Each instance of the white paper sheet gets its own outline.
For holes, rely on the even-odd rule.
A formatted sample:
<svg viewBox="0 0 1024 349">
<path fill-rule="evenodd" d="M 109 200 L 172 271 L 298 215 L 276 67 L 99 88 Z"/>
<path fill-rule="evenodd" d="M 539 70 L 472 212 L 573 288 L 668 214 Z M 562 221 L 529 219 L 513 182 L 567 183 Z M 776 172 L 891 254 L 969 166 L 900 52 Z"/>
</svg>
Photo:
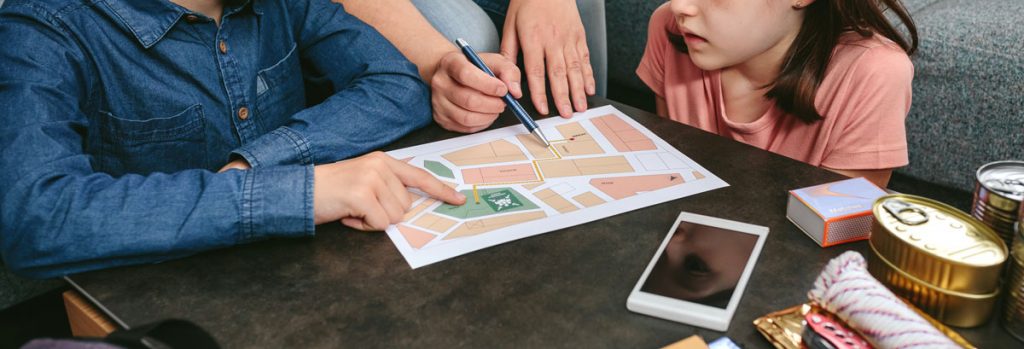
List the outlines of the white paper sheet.
<svg viewBox="0 0 1024 349">
<path fill-rule="evenodd" d="M 605 218 L 618 214 L 727 186 L 723 181 L 614 107 L 606 106 L 575 114 L 571 119 L 551 118 L 537 121 L 555 149 L 543 148 L 521 124 L 389 152 L 391 156 L 427 170 L 467 194 L 467 204 L 461 207 L 452 207 L 425 197 L 418 198 L 402 222 L 385 230 L 411 267 L 416 268 L 507 242 Z"/>
</svg>

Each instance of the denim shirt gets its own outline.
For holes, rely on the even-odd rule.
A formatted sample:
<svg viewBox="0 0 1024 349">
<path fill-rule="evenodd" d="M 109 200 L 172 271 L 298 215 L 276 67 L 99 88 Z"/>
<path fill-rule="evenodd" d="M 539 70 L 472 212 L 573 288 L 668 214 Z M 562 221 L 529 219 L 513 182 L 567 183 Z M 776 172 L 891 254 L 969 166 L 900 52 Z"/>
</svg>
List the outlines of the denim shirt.
<svg viewBox="0 0 1024 349">
<path fill-rule="evenodd" d="M 379 33 L 327 0 L 264 0 L 228 1 L 219 26 L 211 19 L 164 0 L 7 0 L 0 12 L 0 239 L 4 263 L 16 273 L 36 277 L 49 277 L 120 265 L 155 262 L 269 237 L 309 236 L 313 234 L 313 165 L 333 162 L 374 150 L 431 121 L 428 91 L 413 65 Z M 221 173 L 215 171 L 234 158 L 245 158 L 254 169 Z"/>
</svg>

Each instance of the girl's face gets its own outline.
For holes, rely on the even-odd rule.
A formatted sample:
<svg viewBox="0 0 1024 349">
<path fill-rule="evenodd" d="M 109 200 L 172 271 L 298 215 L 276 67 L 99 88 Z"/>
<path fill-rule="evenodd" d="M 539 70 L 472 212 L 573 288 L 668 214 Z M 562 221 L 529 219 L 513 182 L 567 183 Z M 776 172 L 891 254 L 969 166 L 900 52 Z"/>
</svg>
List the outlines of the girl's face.
<svg viewBox="0 0 1024 349">
<path fill-rule="evenodd" d="M 705 70 L 714 70 L 726 68 L 749 62 L 765 55 L 782 57 L 796 37 L 803 19 L 803 12 L 794 7 L 804 7 L 815 0 L 672 0 L 670 6 L 675 18 L 676 29 L 683 35 L 688 48 L 689 56 L 698 67 Z M 779 64 L 774 62 L 764 62 L 770 64 Z"/>
</svg>

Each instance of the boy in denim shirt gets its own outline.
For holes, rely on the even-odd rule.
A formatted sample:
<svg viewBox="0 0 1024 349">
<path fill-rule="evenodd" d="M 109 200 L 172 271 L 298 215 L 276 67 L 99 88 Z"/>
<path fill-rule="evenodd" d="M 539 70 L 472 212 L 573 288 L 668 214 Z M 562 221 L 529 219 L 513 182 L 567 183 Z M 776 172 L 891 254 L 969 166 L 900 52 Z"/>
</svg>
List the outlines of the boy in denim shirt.
<svg viewBox="0 0 1024 349">
<path fill-rule="evenodd" d="M 313 235 L 315 224 L 338 220 L 356 229 L 381 230 L 400 219 L 411 202 L 406 187 L 415 187 L 455 205 L 466 199 L 427 173 L 378 153 L 336 163 L 379 147 L 431 121 L 428 92 L 411 63 L 374 30 L 327 0 L 146 0 L 8 0 L 0 14 L 0 194 L 0 246 L 5 264 L 19 274 L 43 278 L 120 265 L 154 262 L 261 239 Z"/>
</svg>

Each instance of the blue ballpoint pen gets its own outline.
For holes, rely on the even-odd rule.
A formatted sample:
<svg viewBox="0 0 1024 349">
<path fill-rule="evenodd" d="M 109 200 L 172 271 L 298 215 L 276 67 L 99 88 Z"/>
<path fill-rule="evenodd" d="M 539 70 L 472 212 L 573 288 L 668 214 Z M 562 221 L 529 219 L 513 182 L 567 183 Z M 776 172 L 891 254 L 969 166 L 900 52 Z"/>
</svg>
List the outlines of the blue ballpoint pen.
<svg viewBox="0 0 1024 349">
<path fill-rule="evenodd" d="M 501 98 L 507 104 L 514 114 L 527 129 L 530 133 L 534 135 L 544 146 L 549 147 L 550 143 L 532 118 L 527 113 L 523 108 L 509 92 Z M 456 42 L 466 57 L 476 66 L 494 78 L 495 75 L 484 63 L 464 39 L 458 38 Z"/>
</svg>

